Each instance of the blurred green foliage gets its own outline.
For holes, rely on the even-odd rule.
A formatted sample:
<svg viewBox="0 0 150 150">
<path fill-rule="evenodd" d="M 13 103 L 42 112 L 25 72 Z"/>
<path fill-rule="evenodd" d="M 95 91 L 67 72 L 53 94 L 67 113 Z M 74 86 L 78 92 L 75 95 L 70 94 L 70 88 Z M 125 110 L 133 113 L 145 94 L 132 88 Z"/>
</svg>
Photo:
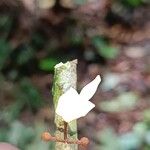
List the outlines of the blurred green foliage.
<svg viewBox="0 0 150 150">
<path fill-rule="evenodd" d="M 92 55 L 97 52 L 99 56 L 103 57 L 106 61 L 110 59 L 116 59 L 120 51 L 115 46 L 111 45 L 105 37 L 97 36 L 90 37 L 85 37 L 85 27 L 77 26 L 75 22 L 71 23 L 69 22 L 66 30 L 63 29 L 63 39 L 53 34 L 49 37 L 44 33 L 35 29 L 31 35 L 31 39 L 24 43 L 13 49 L 12 43 L 9 40 L 12 30 L 15 34 L 13 25 L 15 20 L 10 15 L 4 14 L 6 15 L 0 15 L 0 84 L 0 96 L 6 93 L 10 96 L 6 97 L 12 101 L 4 108 L 0 105 L 0 141 L 6 141 L 18 145 L 19 148 L 23 150 L 45 150 L 54 149 L 53 144 L 49 143 L 48 144 L 41 141 L 41 133 L 48 127 L 42 122 L 38 122 L 34 121 L 26 123 L 21 122 L 19 118 L 23 110 L 26 109 L 30 111 L 32 115 L 35 115 L 38 110 L 44 105 L 43 98 L 37 88 L 32 83 L 30 80 L 30 73 L 26 73 L 29 72 L 34 73 L 34 71 L 43 73 L 52 72 L 54 65 L 63 60 L 65 55 L 60 50 L 70 48 L 67 52 L 72 54 L 66 54 L 69 60 L 75 54 L 70 51 L 74 51 L 74 47 L 82 46 L 83 51 L 86 51 L 86 42 L 85 38 L 90 38 L 88 39 L 96 51 L 92 50 Z M 132 131 L 124 134 L 118 135 L 112 128 L 108 128 L 97 135 L 97 140 L 101 143 L 96 147 L 101 150 L 140 150 L 141 146 L 143 150 L 150 150 L 150 109 L 145 109 L 142 114 L 144 120 L 135 124 Z M 111 113 L 132 110 L 136 105 L 140 96 L 133 92 L 127 92 L 125 93 L 121 93 L 116 97 L 108 101 L 99 102 L 99 109 L 107 113 Z M 121 17 L 129 11 L 133 8 L 141 6 L 144 4 L 149 4 L 150 0 L 117 0 L 120 6 L 120 10 L 114 9 Z M 114 90 L 119 81 L 118 75 L 115 74 L 104 77 L 108 81 L 103 84 L 103 89 L 106 91 Z M 86 4 L 87 0 L 75 0 L 78 5 Z"/>
<path fill-rule="evenodd" d="M 26 126 L 21 123 L 22 122 L 15 121 L 11 124 L 10 129 L 10 131 L 8 133 L 8 140 L 9 142 L 15 144 L 13 145 L 17 145 L 22 149 L 24 149 L 26 145 L 26 143 L 30 142 L 34 135 L 34 133 L 33 129 L 29 127 L 24 127 Z"/>
<path fill-rule="evenodd" d="M 28 47 L 25 47 L 27 48 L 22 48 L 24 49 L 20 50 L 20 52 L 17 57 L 16 59 L 16 63 L 19 65 L 22 65 L 27 63 L 33 58 L 35 54 L 34 55 L 34 50 L 32 48 Z"/>
<path fill-rule="evenodd" d="M 2 35 L 3 39 L 6 39 L 8 35 L 11 30 L 12 24 L 12 18 L 8 15 L 0 15 L 0 27 L 1 37 Z"/>
<path fill-rule="evenodd" d="M 122 2 L 126 5 L 136 7 L 141 5 L 143 1 L 141 0 L 122 0 Z"/>
<path fill-rule="evenodd" d="M 144 122 L 148 124 L 149 126 L 149 130 L 150 128 L 150 110 L 149 109 L 145 109 L 147 110 L 144 110 L 143 114 L 144 120 Z"/>
<path fill-rule="evenodd" d="M 97 138 L 99 139 L 101 144 L 100 144 L 99 148 L 102 150 L 136 150 L 140 150 L 140 147 L 143 147 L 143 150 L 148 150 L 146 149 L 150 148 L 150 142 L 149 144 L 148 139 L 150 135 L 149 133 L 150 131 L 147 124 L 142 122 L 139 122 L 135 124 L 132 131 L 119 135 L 118 136 L 112 128 L 108 128 L 101 132 L 97 134 Z"/>
<path fill-rule="evenodd" d="M 110 46 L 106 40 L 99 36 L 95 36 L 94 38 L 93 36 L 92 42 L 96 49 L 99 54 L 100 55 L 104 57 L 105 58 L 109 59 L 113 59 L 117 57 L 118 53 L 118 49 L 114 47 L 111 46 L 111 44 Z"/>
<path fill-rule="evenodd" d="M 138 99 L 138 95 L 134 94 L 136 93 L 130 92 L 125 93 L 127 92 L 123 93 L 122 93 L 117 97 L 115 98 L 110 101 L 104 101 L 100 103 L 100 109 L 107 112 L 117 112 L 133 109 L 135 107 L 139 98 Z"/>
<path fill-rule="evenodd" d="M 0 39 L 0 70 L 2 70 L 5 65 L 6 65 L 8 60 L 11 53 L 11 48 L 9 44 L 3 39 Z"/>
<path fill-rule="evenodd" d="M 43 103 L 43 98 L 39 91 L 38 91 L 36 87 L 34 87 L 32 83 L 28 80 L 30 79 L 23 79 L 19 82 L 11 85 L 12 86 L 10 90 L 10 95 L 12 100 L 10 101 L 14 100 L 14 103 L 6 107 L 5 107 L 4 111 L 2 108 L 1 113 L 1 118 L 3 121 L 4 119 L 6 123 L 9 123 L 14 120 L 18 118 L 22 111 L 25 106 L 27 110 L 28 109 L 32 112 L 36 112 L 39 108 L 43 106 L 44 102 Z M 2 89 L 3 94 L 8 94 L 8 93 L 9 92 L 4 90 L 5 86 L 5 81 L 0 81 L 0 89 Z M 8 88 L 7 86 L 6 88 Z M 7 93 L 5 93 L 6 91 Z"/>
<path fill-rule="evenodd" d="M 15 95 L 17 100 L 19 101 L 23 101 L 25 106 L 26 104 L 31 110 L 35 110 L 39 108 L 40 106 L 41 108 L 42 103 L 42 99 L 40 94 L 37 90 L 31 83 L 28 79 L 23 79 L 19 84 L 19 85 L 16 90 L 17 90 Z"/>
<path fill-rule="evenodd" d="M 33 126 L 25 125 L 19 121 L 14 121 L 8 126 L 7 130 L 4 128 L 0 128 L 0 141 L 5 141 L 13 144 L 18 146 L 21 150 L 39 150 L 43 149 L 46 150 L 53 149 L 53 143 L 46 143 L 42 141 L 40 137 L 41 137 L 41 133 L 48 128 L 43 124 L 45 123 L 38 122 L 34 122 L 36 123 L 31 125 Z"/>
<path fill-rule="evenodd" d="M 35 113 L 39 107 L 42 107 L 44 102 L 42 97 L 39 92 L 27 78 L 23 79 L 17 83 L 11 85 L 10 92 L 13 102 L 14 100 L 13 104 L 3 107 L 0 108 L 0 141 L 3 141 L 11 143 L 18 146 L 19 148 L 23 150 L 38 149 L 40 150 L 42 148 L 46 150 L 50 150 L 48 149 L 53 146 L 53 145 L 42 142 L 40 136 L 41 138 L 41 133 L 47 128 L 45 124 L 40 122 L 35 123 L 33 122 L 29 122 L 23 123 L 18 119 L 24 109 L 25 108 L 32 113 Z M 5 78 L 1 76 L 0 84 L 0 88 L 4 94 L 5 90 L 9 87 L 4 87 L 7 86 Z"/>
<path fill-rule="evenodd" d="M 39 64 L 39 68 L 42 70 L 47 71 L 53 71 L 54 70 L 54 66 L 58 63 L 60 62 L 56 59 L 54 58 L 45 58 L 41 60 L 40 60 Z"/>
</svg>

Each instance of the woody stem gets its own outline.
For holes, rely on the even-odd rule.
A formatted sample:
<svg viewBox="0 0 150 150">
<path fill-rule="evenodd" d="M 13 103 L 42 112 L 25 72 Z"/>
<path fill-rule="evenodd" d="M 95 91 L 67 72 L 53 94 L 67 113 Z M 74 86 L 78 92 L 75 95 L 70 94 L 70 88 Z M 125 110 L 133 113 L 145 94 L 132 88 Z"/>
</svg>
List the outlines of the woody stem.
<svg viewBox="0 0 150 150">
<path fill-rule="evenodd" d="M 74 87 L 72 88 L 76 89 L 77 77 L 76 68 L 77 64 L 77 60 L 72 60 L 74 61 L 69 61 L 65 63 L 60 63 L 55 66 L 54 71 L 54 76 L 53 89 L 53 99 L 55 110 L 56 110 L 58 102 L 59 99 L 61 95 L 65 93 L 70 87 Z M 61 139 L 64 139 L 64 131 L 62 132 L 62 128 L 64 129 L 64 122 L 63 118 L 55 113 L 55 120 L 56 130 L 55 135 Z M 55 150 L 78 150 L 78 146 L 75 144 L 69 144 L 67 145 L 63 143 L 56 142 L 55 145 Z M 76 120 L 73 120 L 73 121 L 69 123 L 69 128 L 72 133 L 75 133 L 71 135 L 68 137 L 74 140 L 77 140 L 77 125 Z"/>
</svg>

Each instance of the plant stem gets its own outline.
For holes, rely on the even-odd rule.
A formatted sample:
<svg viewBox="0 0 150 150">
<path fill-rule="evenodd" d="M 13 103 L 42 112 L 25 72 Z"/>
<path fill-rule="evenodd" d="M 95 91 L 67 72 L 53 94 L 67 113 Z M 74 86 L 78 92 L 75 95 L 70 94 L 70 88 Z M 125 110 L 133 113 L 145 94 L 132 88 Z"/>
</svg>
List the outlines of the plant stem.
<svg viewBox="0 0 150 150">
<path fill-rule="evenodd" d="M 52 90 L 53 96 L 53 100 L 55 109 L 56 109 L 58 102 L 60 96 L 64 93 L 71 87 L 75 88 L 76 89 L 77 76 L 76 72 L 77 60 L 73 60 L 75 61 L 69 61 L 64 64 L 62 63 L 60 63 L 55 66 L 54 75 L 53 92 Z M 56 129 L 55 136 L 61 139 L 67 139 L 67 137 L 72 140 L 77 140 L 77 125 L 76 120 L 75 120 L 71 122 L 66 126 L 66 124 L 64 124 L 64 120 L 59 116 L 55 113 L 55 121 Z M 61 143 L 57 142 L 56 142 L 55 146 L 55 150 L 76 150 L 78 149 L 78 145 L 74 144 Z M 66 132 L 69 131 L 69 133 Z M 68 129 L 67 127 L 68 125 Z"/>
</svg>

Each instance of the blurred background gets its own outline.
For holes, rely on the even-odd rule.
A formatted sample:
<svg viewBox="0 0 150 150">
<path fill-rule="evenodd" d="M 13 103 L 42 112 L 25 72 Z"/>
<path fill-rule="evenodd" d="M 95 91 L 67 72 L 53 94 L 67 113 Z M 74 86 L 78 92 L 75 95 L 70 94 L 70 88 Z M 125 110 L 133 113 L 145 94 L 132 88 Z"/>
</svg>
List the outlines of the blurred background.
<svg viewBox="0 0 150 150">
<path fill-rule="evenodd" d="M 60 62 L 64 62 L 78 58 L 78 88 L 79 90 L 90 81 L 99 73 L 102 77 L 102 82 L 97 92 L 91 101 L 97 106 L 85 117 L 78 120 L 78 134 L 80 139 L 83 135 L 89 138 L 91 142 L 87 150 L 150 150 L 150 56 L 150 0 L 0 0 L 0 141 L 7 142 L 17 145 L 22 150 L 46 150 L 53 149 L 53 143 L 43 143 L 40 138 L 43 131 L 49 131 L 54 134 L 54 113 L 51 88 L 52 90 L 54 65 Z"/>
</svg>

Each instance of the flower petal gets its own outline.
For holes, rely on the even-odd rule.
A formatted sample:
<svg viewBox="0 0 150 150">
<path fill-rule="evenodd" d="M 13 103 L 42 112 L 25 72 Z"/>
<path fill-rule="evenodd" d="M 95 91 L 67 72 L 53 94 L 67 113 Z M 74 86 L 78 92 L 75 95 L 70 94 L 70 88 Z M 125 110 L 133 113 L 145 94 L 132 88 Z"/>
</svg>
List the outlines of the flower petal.
<svg viewBox="0 0 150 150">
<path fill-rule="evenodd" d="M 79 96 L 76 90 L 72 88 L 69 89 L 69 90 L 62 95 L 60 97 L 58 101 L 58 104 L 56 109 L 56 113 L 61 116 L 64 120 L 68 122 L 68 121 L 72 120 L 71 121 L 75 119 L 73 118 L 77 119 L 75 117 L 77 116 L 73 114 L 78 110 L 76 110 L 78 107 L 79 104 L 80 106 L 79 102 L 76 101 L 79 99 Z"/>
<path fill-rule="evenodd" d="M 83 88 L 80 93 L 80 95 L 84 100 L 88 100 L 92 98 L 92 97 L 95 93 L 97 89 L 100 82 L 101 82 L 101 78 L 100 75 L 97 75 L 97 77 Z"/>
<path fill-rule="evenodd" d="M 95 104 L 92 103 L 92 102 L 89 101 L 85 101 L 86 103 L 84 105 L 82 110 L 82 118 L 83 116 L 86 116 L 89 111 L 92 110 L 95 107 Z M 83 100 L 84 101 L 84 100 Z"/>
<path fill-rule="evenodd" d="M 79 103 L 75 103 L 77 104 L 72 104 L 72 107 L 71 107 L 66 111 L 65 112 L 62 117 L 63 117 L 63 119 L 67 122 L 69 122 L 76 119 L 80 118 L 82 116 L 81 111 L 82 110 L 78 107 L 82 105 L 79 105 Z"/>
<path fill-rule="evenodd" d="M 86 115 L 91 109 L 95 107 L 95 105 L 89 101 L 87 101 L 81 100 L 80 98 L 78 99 L 77 99 L 74 101 L 73 102 L 69 107 L 70 108 L 66 109 L 62 115 L 63 119 L 67 122 L 69 122 L 73 120 L 77 119 Z"/>
</svg>

